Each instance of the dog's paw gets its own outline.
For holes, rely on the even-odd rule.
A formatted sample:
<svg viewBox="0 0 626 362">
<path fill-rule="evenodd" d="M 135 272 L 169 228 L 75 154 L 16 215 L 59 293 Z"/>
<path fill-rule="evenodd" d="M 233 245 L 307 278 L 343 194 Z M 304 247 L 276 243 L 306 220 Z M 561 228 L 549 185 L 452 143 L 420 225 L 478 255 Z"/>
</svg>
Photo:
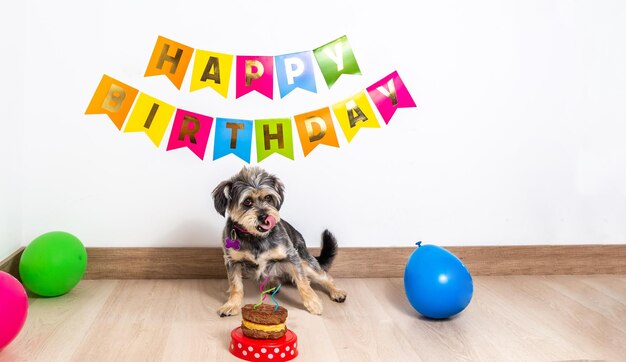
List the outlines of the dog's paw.
<svg viewBox="0 0 626 362">
<path fill-rule="evenodd" d="M 340 289 L 335 289 L 337 290 L 332 291 L 330 295 L 331 300 L 332 300 L 338 303 L 342 303 L 346 300 L 347 294 L 346 292 Z"/>
<path fill-rule="evenodd" d="M 226 302 L 220 309 L 219 307 L 218 313 L 220 317 L 224 317 L 236 315 L 240 313 L 241 307 L 238 305 L 232 303 Z"/>
<path fill-rule="evenodd" d="M 312 314 L 316 315 L 320 315 L 322 314 L 323 308 L 322 303 L 320 299 L 316 297 L 317 298 L 311 298 L 307 300 L 303 303 L 306 309 Z"/>
</svg>

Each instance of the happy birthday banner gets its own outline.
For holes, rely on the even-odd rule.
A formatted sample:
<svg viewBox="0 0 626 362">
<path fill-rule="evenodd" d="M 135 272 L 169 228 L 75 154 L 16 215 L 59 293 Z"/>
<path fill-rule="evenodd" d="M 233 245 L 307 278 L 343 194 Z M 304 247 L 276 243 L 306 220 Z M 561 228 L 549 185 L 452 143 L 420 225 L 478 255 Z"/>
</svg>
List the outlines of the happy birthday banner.
<svg viewBox="0 0 626 362">
<path fill-rule="evenodd" d="M 144 132 L 158 148 L 171 120 L 174 120 L 166 150 L 169 151 L 186 147 L 203 160 L 212 126 L 215 122 L 215 130 L 213 160 L 232 154 L 249 163 L 251 154 L 253 133 L 256 141 L 257 157 L 258 162 L 275 153 L 294 160 L 292 117 L 294 121 L 305 157 L 319 145 L 340 147 L 331 114 L 331 110 L 349 143 L 361 128 L 380 128 L 380 124 L 366 95 L 366 92 L 387 125 L 397 109 L 417 106 L 416 105 L 396 70 L 364 90 L 349 98 L 324 108 L 286 118 L 279 118 L 252 120 L 232 119 L 204 115 L 177 108 L 106 75 L 103 76 L 85 113 L 90 114 L 106 114 L 120 131 L 126 121 L 123 132 Z"/>
<path fill-rule="evenodd" d="M 361 128 L 381 128 L 372 106 L 372 102 L 387 125 L 397 109 L 417 107 L 398 73 L 395 71 L 349 98 L 327 107 L 286 118 L 277 118 L 249 120 L 209 116 L 178 108 L 106 75 L 103 76 L 84 114 L 106 114 L 121 132 L 144 132 L 158 149 L 170 124 L 172 125 L 166 151 L 187 148 L 203 161 L 211 130 L 214 126 L 214 137 L 213 160 L 232 154 L 250 164 L 253 137 L 255 141 L 258 163 L 275 153 L 294 160 L 294 148 L 292 118 L 305 158 L 320 144 L 338 148 L 339 144 L 333 116 L 350 143 Z M 315 58 L 328 86 L 332 87 L 342 74 L 361 74 L 346 35 L 311 51 L 275 56 L 237 56 L 196 49 L 190 91 L 210 87 L 227 98 L 232 65 L 235 64 L 236 98 L 256 91 L 272 99 L 274 66 L 282 98 L 297 87 L 316 92 L 312 58 Z M 144 76 L 165 75 L 179 90 L 191 60 L 193 48 L 159 36 Z"/>
<path fill-rule="evenodd" d="M 313 50 L 274 56 L 248 56 L 225 54 L 205 50 L 195 49 L 195 57 L 192 72 L 190 87 L 191 92 L 210 87 L 227 99 L 232 69 L 234 63 L 235 71 L 236 99 L 256 90 L 272 100 L 274 92 L 274 66 L 281 99 L 298 87 L 317 94 L 313 63 L 314 57 L 328 87 L 332 87 L 342 74 L 361 74 L 358 64 L 347 37 L 343 36 Z M 152 53 L 144 76 L 164 75 L 179 89 L 180 89 L 191 60 L 194 49 L 178 42 L 159 36 Z"/>
</svg>

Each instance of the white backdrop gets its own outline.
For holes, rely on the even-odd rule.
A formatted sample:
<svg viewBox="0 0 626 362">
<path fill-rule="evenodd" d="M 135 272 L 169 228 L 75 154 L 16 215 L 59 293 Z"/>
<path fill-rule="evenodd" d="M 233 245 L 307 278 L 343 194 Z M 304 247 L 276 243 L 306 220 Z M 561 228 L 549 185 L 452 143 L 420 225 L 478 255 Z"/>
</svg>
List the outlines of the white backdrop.
<svg viewBox="0 0 626 362">
<path fill-rule="evenodd" d="M 480 245 L 626 243 L 626 106 L 626 3 L 619 1 L 447 1 L 441 2 L 319 1 L 296 5 L 291 1 L 172 2 L 168 1 L 132 2 L 116 0 L 100 3 L 36 0 L 27 5 L 25 13 L 12 19 L 11 37 L 24 45 L 23 78 L 5 94 L 22 90 L 21 110 L 10 121 L 22 126 L 21 182 L 13 186 L 20 191 L 22 245 L 45 231 L 64 230 L 74 233 L 88 246 L 217 246 L 223 219 L 213 209 L 209 193 L 217 183 L 239 170 L 244 163 L 232 155 L 212 162 L 212 134 L 204 162 L 187 150 L 165 152 L 165 140 L 158 150 L 144 134 L 121 134 L 105 115 L 83 115 L 103 73 L 177 107 L 214 116 L 250 119 L 291 116 L 342 101 L 397 69 L 419 107 L 399 110 L 387 127 L 361 130 L 349 145 L 339 128 L 340 149 L 321 146 L 304 159 L 296 137 L 294 162 L 276 154 L 259 164 L 282 178 L 288 189 L 282 216 L 300 229 L 311 245 L 317 246 L 322 229 L 330 228 L 343 246 L 412 246 L 417 240 L 444 245 Z M 283 99 L 270 100 L 256 93 L 234 100 L 234 90 L 227 100 L 209 89 L 189 93 L 189 72 L 179 92 L 165 77 L 143 77 L 158 34 L 198 49 L 244 55 L 276 55 L 312 49 L 347 34 L 363 75 L 342 77 L 328 90 L 318 72 L 318 94 L 298 90 Z"/>
<path fill-rule="evenodd" d="M 23 118 L 22 95 L 24 88 L 22 76 L 23 68 L 24 39 L 12 36 L 17 23 L 16 14 L 20 14 L 24 8 L 23 4 L 17 3 L 12 12 L 0 11 L 0 43 L 3 49 L 0 53 L 0 66 L 2 70 L 2 75 L 0 89 L 0 158 L 0 261 L 18 249 L 22 241 L 21 205 L 20 198 L 22 183 L 21 155 Z"/>
</svg>

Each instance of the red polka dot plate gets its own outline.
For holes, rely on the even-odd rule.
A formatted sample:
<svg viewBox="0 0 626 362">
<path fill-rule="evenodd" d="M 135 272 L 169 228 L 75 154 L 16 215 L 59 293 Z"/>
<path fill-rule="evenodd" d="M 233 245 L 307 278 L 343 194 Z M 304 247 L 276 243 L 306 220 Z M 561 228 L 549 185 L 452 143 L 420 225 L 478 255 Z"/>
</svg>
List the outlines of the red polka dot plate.
<svg viewBox="0 0 626 362">
<path fill-rule="evenodd" d="M 267 362 L 284 361 L 288 361 L 293 359 L 298 355 L 297 342 L 297 335 L 288 329 L 284 336 L 275 340 L 264 340 L 254 339 L 244 336 L 240 326 L 231 331 L 231 341 L 229 347 L 231 354 L 244 360 L 251 361 Z"/>
</svg>

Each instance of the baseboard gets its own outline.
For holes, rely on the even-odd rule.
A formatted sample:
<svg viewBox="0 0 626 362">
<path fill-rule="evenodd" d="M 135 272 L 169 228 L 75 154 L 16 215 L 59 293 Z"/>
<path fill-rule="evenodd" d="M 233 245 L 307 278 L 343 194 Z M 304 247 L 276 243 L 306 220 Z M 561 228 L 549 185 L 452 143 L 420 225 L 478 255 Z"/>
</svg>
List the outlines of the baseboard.
<svg viewBox="0 0 626 362">
<path fill-rule="evenodd" d="M 541 275 L 626 274 L 626 243 L 617 245 L 509 246 L 482 246 L 450 247 L 446 248 L 460 258 L 474 276 L 519 275 Z M 225 272 L 221 248 L 88 248 L 88 267 L 84 279 L 156 279 L 225 278 Z M 402 277 L 406 263 L 414 248 L 392 248 L 388 247 L 360 248 L 341 248 L 330 272 L 336 278 L 377 278 Z M 21 249 L 0 264 L 0 269 L 17 274 L 17 268 L 21 253 Z M 319 248 L 311 248 L 311 252 L 315 255 L 319 254 Z"/>
<path fill-rule="evenodd" d="M 19 261 L 24 248 L 20 248 L 12 254 L 5 259 L 0 262 L 0 271 L 3 271 L 13 275 L 14 276 L 19 278 Z"/>
<path fill-rule="evenodd" d="M 570 275 L 593 274 L 626 274 L 626 245 L 531 246 L 484 246 L 452 247 L 446 248 L 461 259 L 473 275 L 545 275 L 566 274 Z M 225 272 L 222 248 L 88 248 L 89 262 L 86 279 L 198 278 L 225 278 Z M 330 272 L 336 278 L 349 278 L 353 277 L 366 278 L 402 277 L 407 260 L 415 248 L 399 248 L 378 247 L 374 248 L 341 248 Z M 319 255 L 319 248 L 310 248 L 313 255 Z"/>
</svg>

